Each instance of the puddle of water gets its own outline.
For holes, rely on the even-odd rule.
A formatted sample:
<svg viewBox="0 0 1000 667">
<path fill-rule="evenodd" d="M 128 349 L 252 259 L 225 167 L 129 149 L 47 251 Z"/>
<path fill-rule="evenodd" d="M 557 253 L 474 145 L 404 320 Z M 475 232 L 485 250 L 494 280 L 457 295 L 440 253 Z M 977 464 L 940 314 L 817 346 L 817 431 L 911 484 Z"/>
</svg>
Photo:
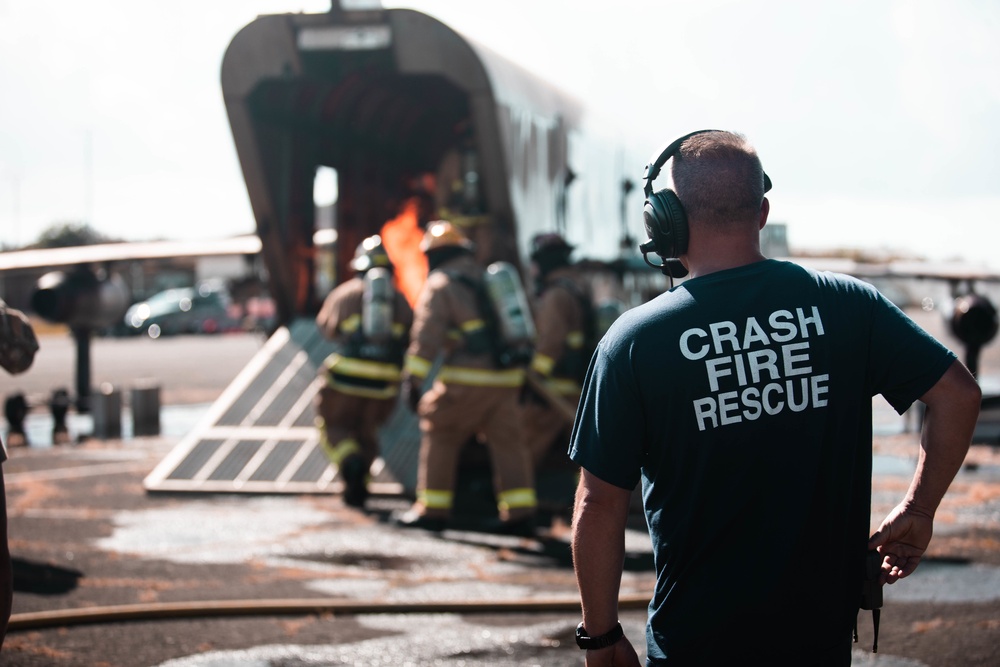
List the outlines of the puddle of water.
<svg viewBox="0 0 1000 667">
<path fill-rule="evenodd" d="M 885 601 L 915 602 L 972 603 L 993 602 L 1000 600 L 1000 568 L 981 564 L 967 564 L 924 561 L 911 576 L 884 587 Z"/>
<path fill-rule="evenodd" d="M 916 466 L 916 458 L 902 457 L 883 455 L 873 455 L 873 475 L 884 475 L 903 476 L 908 477 L 912 476 Z"/>
<path fill-rule="evenodd" d="M 237 563 L 271 554 L 298 532 L 329 522 L 329 514 L 313 509 L 293 497 L 247 497 L 236 501 L 226 498 L 185 503 L 178 506 L 139 511 L 124 511 L 116 513 L 114 520 L 116 526 L 112 535 L 95 541 L 98 547 L 114 552 L 165 559 L 180 563 Z"/>
<path fill-rule="evenodd" d="M 191 404 L 187 405 L 161 405 L 160 416 L 160 436 L 180 440 L 197 426 L 211 407 L 211 404 Z M 33 411 L 25 420 L 25 432 L 31 447 L 48 448 L 53 446 L 52 435 L 54 421 L 50 413 L 42 411 Z M 76 442 L 80 436 L 88 436 L 94 432 L 94 425 L 92 415 L 72 412 L 67 414 L 67 427 L 71 442 Z M 123 441 L 133 439 L 133 422 L 131 410 L 126 407 L 121 412 L 121 428 Z"/>
</svg>

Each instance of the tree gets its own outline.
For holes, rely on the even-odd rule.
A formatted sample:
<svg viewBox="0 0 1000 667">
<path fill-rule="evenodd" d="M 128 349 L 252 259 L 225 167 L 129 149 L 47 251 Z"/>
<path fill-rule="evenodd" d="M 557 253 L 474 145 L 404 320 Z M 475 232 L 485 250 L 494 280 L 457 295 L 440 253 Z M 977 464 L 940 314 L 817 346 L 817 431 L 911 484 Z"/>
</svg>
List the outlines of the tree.
<svg viewBox="0 0 1000 667">
<path fill-rule="evenodd" d="M 28 248 L 35 249 L 71 247 L 113 242 L 118 242 L 122 240 L 109 237 L 96 230 L 87 223 L 80 222 L 54 224 L 43 232 L 35 243 L 28 246 Z"/>
</svg>

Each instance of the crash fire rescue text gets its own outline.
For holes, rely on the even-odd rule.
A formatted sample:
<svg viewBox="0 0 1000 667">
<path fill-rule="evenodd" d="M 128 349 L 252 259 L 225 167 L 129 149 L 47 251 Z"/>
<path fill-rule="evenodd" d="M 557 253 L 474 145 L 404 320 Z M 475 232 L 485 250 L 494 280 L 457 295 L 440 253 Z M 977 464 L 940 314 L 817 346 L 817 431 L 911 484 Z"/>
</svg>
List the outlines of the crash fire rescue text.
<svg viewBox="0 0 1000 667">
<path fill-rule="evenodd" d="M 809 337 L 825 335 L 818 307 L 812 306 L 773 311 L 763 323 L 750 316 L 742 326 L 730 321 L 713 322 L 705 328 L 697 327 L 686 330 L 679 338 L 680 353 L 689 361 L 703 361 L 711 394 L 693 400 L 694 417 L 700 431 L 757 419 L 765 415 L 776 415 L 787 409 L 795 412 L 827 406 L 829 373 L 813 374 Z"/>
</svg>

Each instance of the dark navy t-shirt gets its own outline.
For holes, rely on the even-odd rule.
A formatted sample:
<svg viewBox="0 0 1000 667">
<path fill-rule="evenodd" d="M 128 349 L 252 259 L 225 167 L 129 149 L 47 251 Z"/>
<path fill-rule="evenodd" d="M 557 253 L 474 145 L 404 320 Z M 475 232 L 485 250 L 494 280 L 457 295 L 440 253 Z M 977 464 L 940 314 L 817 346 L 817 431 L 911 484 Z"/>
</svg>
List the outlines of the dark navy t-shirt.
<svg viewBox="0 0 1000 667">
<path fill-rule="evenodd" d="M 688 280 L 652 301 L 626 312 L 604 337 L 591 363 L 570 444 L 570 457 L 595 476 L 622 488 L 633 489 L 641 478 L 646 516 L 652 538 L 657 579 L 647 630 L 647 654 L 651 660 L 692 661 L 703 665 L 753 655 L 753 647 L 794 652 L 837 650 L 848 640 L 857 610 L 870 517 L 872 396 L 880 394 L 901 414 L 939 379 L 956 357 L 866 283 L 843 275 L 813 272 L 793 263 L 768 260 Z"/>
</svg>

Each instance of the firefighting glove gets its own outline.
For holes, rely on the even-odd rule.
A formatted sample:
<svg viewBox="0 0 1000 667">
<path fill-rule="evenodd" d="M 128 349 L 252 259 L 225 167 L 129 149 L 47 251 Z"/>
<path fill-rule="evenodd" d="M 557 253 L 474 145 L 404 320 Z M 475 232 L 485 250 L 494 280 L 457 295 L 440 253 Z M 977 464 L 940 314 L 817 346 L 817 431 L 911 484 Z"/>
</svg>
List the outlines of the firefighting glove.
<svg viewBox="0 0 1000 667">
<path fill-rule="evenodd" d="M 411 376 L 407 376 L 402 381 L 400 390 L 403 402 L 415 413 L 422 394 L 422 381 L 418 378 Z"/>
</svg>

